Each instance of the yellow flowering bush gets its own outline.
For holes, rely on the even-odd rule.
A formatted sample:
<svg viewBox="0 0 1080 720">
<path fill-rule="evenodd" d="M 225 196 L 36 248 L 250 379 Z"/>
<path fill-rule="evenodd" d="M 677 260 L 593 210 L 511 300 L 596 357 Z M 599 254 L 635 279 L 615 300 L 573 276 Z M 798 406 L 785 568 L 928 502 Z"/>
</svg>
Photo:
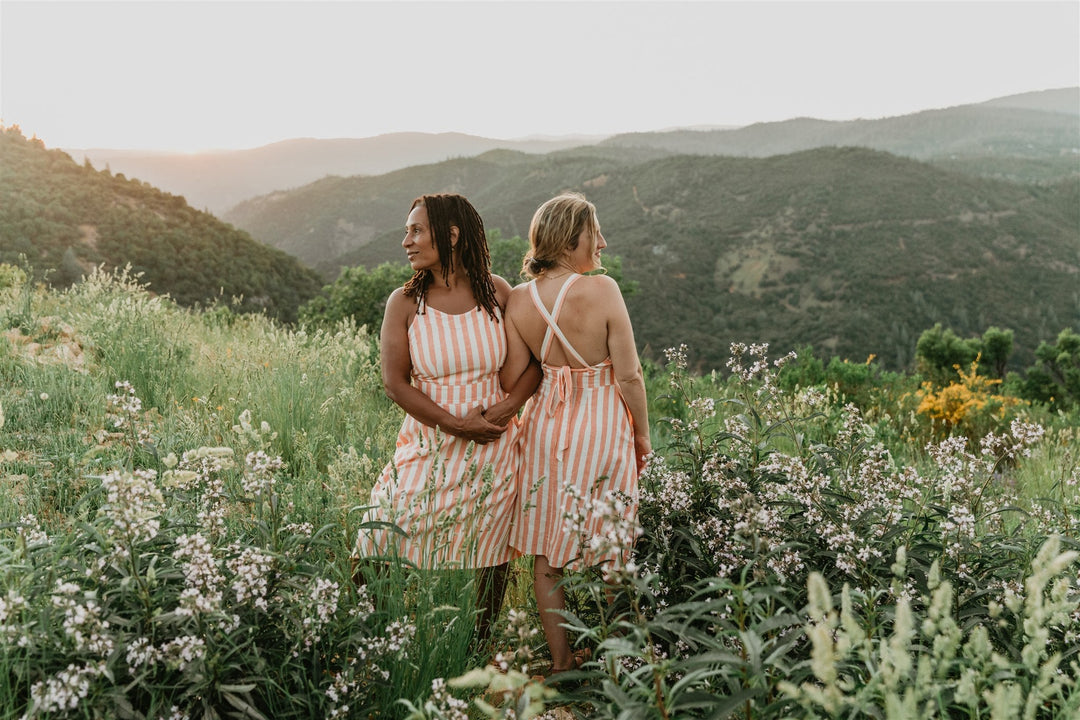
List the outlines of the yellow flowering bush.
<svg viewBox="0 0 1080 720">
<path fill-rule="evenodd" d="M 932 381 L 925 381 L 917 392 L 919 401 L 917 413 L 930 419 L 933 435 L 948 436 L 958 434 L 974 439 L 1009 421 L 1017 407 L 1026 403 L 1018 398 L 994 393 L 995 387 L 1001 384 L 1002 380 L 978 374 L 978 356 L 971 364 L 967 372 L 959 365 L 954 366 L 958 374 L 958 379 L 943 387 L 936 387 Z"/>
</svg>

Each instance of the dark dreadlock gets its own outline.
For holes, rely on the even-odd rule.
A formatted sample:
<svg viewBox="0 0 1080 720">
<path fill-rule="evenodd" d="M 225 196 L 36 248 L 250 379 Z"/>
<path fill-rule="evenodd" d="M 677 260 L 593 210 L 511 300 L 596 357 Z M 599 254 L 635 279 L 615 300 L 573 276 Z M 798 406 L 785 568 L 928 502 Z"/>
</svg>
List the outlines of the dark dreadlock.
<svg viewBox="0 0 1080 720">
<path fill-rule="evenodd" d="M 491 263 L 482 219 L 477 211 L 467 199 L 457 194 L 437 194 L 420 196 L 413 201 L 410 211 L 418 206 L 424 206 L 427 211 L 429 227 L 439 255 L 443 281 L 449 284 L 448 279 L 453 263 L 454 255 L 458 255 L 458 262 L 469 278 L 473 294 L 479 306 L 484 308 L 492 318 L 497 319 L 496 310 L 497 304 L 495 287 L 490 270 Z M 425 301 L 428 288 L 434 280 L 433 272 L 425 269 L 417 271 L 403 287 L 405 296 L 417 298 L 420 305 Z M 455 226 L 460 230 L 456 247 L 451 244 L 451 226 Z"/>
</svg>

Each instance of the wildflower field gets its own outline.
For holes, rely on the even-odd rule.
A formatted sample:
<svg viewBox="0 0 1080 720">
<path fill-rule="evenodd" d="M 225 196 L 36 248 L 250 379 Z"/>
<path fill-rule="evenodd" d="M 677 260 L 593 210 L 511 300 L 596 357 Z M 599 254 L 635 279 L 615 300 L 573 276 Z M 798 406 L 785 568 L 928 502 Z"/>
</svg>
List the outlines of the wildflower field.
<svg viewBox="0 0 1080 720">
<path fill-rule="evenodd" d="M 684 349 L 670 349 L 663 363 L 646 363 L 656 453 L 641 481 L 639 527 L 629 525 L 613 501 L 604 536 L 585 539 L 594 545 L 635 543 L 631 562 L 606 579 L 593 572 L 568 577 L 566 623 L 592 658 L 581 670 L 538 681 L 546 655 L 531 593 L 528 558 L 515 561 L 495 648 L 476 647 L 472 573 L 419 572 L 397 564 L 358 587 L 350 554 L 370 488 L 392 451 L 402 412 L 383 396 L 375 336 L 347 321 L 330 329 L 292 328 L 223 308 L 190 311 L 152 294 L 126 273 L 96 273 L 64 292 L 35 287 L 17 267 L 0 268 L 0 718 L 659 718 L 913 718 L 1060 719 L 1080 717 L 1080 413 L 1009 401 L 968 405 L 979 421 L 956 410 L 942 423 L 940 392 L 915 376 L 866 376 L 862 384 L 800 383 L 795 354 L 772 358 L 764 345 L 735 345 L 724 373 L 689 374 Z M 972 394 L 991 393 L 963 369 L 957 378 Z"/>
</svg>

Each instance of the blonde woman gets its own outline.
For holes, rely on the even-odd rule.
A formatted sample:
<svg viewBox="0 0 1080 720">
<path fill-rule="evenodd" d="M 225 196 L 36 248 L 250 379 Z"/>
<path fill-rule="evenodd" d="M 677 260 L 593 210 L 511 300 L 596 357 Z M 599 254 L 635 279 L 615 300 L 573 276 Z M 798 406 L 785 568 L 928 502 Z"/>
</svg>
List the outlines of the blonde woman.
<svg viewBox="0 0 1080 720">
<path fill-rule="evenodd" d="M 600 254 L 606 245 L 593 204 L 577 193 L 565 193 L 542 204 L 532 219 L 523 273 L 532 279 L 511 291 L 506 310 L 508 358 L 500 374 L 504 389 L 510 392 L 534 359 L 541 363 L 544 379 L 522 416 L 522 459 L 517 478 L 518 498 L 509 545 L 523 554 L 534 555 L 534 590 L 555 673 L 576 668 L 585 656 L 572 654 L 560 614 L 565 602 L 561 581 L 564 568 L 603 565 L 624 559 L 617 550 L 592 547 L 589 539 L 602 534 L 603 519 L 596 504 L 623 499 L 626 514 L 636 514 L 638 475 L 651 449 L 643 375 L 626 306 L 616 282 L 605 275 L 585 275 L 602 267 Z"/>
</svg>

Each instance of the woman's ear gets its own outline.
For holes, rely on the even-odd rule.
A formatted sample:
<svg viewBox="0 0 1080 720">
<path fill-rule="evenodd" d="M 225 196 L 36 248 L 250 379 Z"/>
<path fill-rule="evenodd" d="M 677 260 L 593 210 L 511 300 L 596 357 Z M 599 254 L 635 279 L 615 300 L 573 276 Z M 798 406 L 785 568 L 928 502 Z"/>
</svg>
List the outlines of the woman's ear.
<svg viewBox="0 0 1080 720">
<path fill-rule="evenodd" d="M 450 226 L 450 233 L 451 247 L 456 247 L 459 237 L 459 228 L 456 226 Z"/>
</svg>

